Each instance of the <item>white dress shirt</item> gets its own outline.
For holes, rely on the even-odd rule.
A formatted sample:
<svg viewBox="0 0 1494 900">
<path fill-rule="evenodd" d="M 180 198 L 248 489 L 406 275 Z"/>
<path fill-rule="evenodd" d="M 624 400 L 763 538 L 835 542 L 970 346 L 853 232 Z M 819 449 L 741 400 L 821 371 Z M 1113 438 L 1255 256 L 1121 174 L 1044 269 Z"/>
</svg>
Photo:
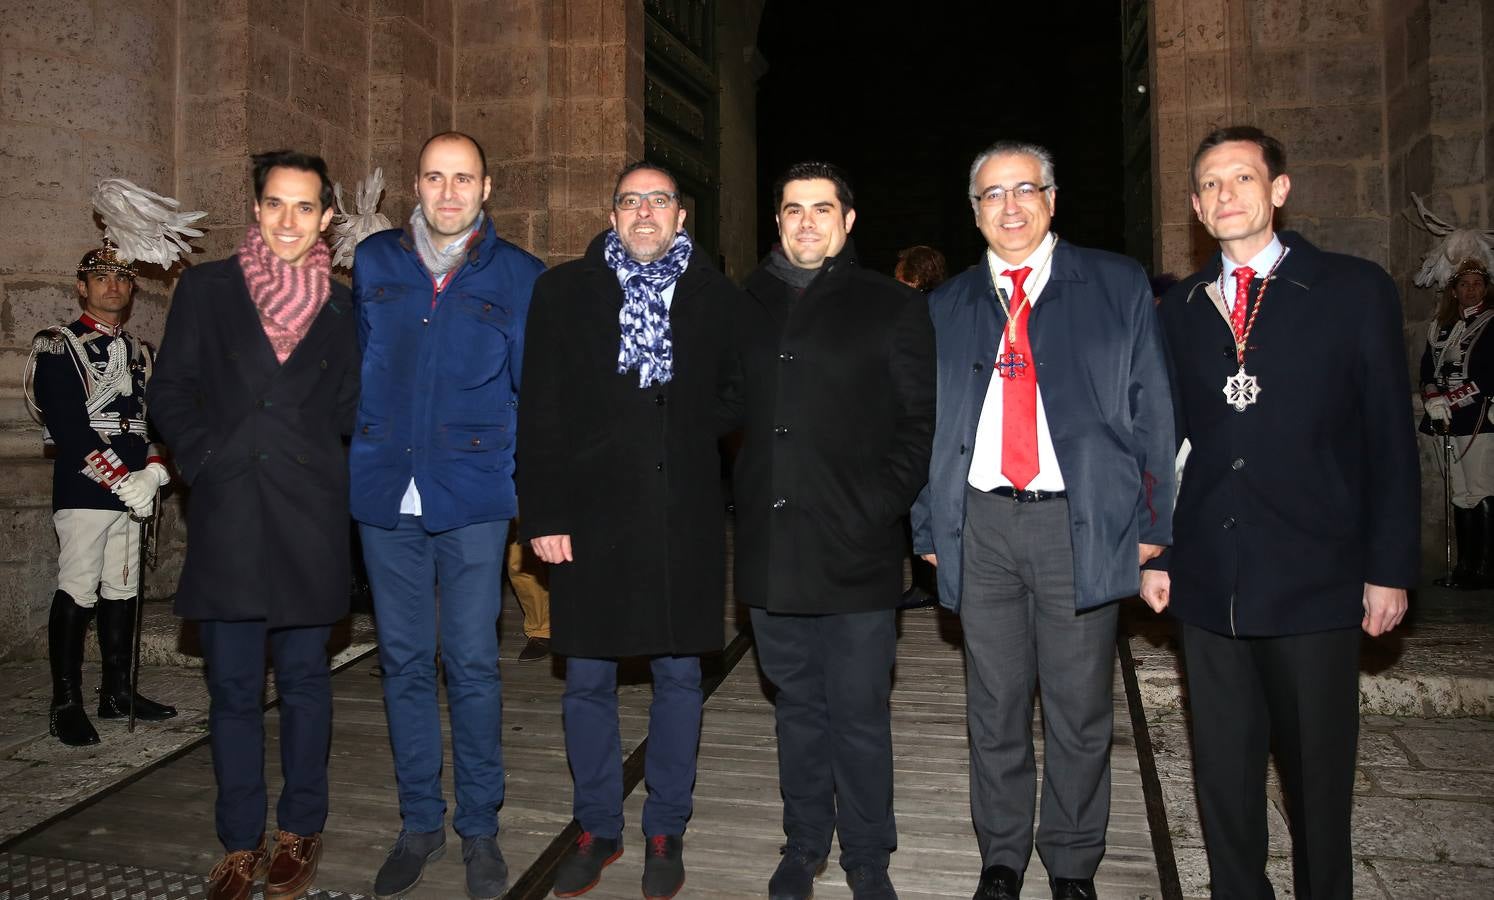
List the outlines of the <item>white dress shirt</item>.
<svg viewBox="0 0 1494 900">
<path fill-rule="evenodd" d="M 986 492 L 1001 486 L 1012 486 L 1011 482 L 1001 471 L 1003 424 L 1003 379 L 999 369 L 993 371 L 977 426 L 975 442 L 967 482 L 975 488 Z M 1028 257 L 1018 264 L 1009 265 L 988 249 L 987 258 L 997 286 L 1012 298 L 1012 280 L 1001 272 L 1031 266 L 1033 270 L 1024 282 L 1024 289 L 1033 308 L 1027 312 L 1029 326 L 1051 272 L 1051 253 L 1056 243 L 1056 236 L 1050 232 Z M 1046 415 L 1040 383 L 1036 392 L 1036 419 L 1039 471 L 1024 490 L 1063 491 L 1065 487 L 1054 449 Z M 1036 375 L 1035 360 L 1026 360 L 1031 367 L 1023 374 Z M 1005 353 L 1006 336 L 1003 328 L 999 353 Z"/>
<path fill-rule="evenodd" d="M 1284 247 L 1278 235 L 1273 233 L 1271 241 L 1251 259 L 1243 263 L 1236 263 L 1226 254 L 1221 251 L 1222 267 L 1222 282 L 1221 295 L 1227 309 L 1232 312 L 1237 291 L 1234 279 L 1234 271 L 1242 265 L 1250 267 L 1254 273 L 1254 277 L 1264 279 L 1277 263 L 1279 255 L 1282 259 L 1289 249 Z"/>
</svg>

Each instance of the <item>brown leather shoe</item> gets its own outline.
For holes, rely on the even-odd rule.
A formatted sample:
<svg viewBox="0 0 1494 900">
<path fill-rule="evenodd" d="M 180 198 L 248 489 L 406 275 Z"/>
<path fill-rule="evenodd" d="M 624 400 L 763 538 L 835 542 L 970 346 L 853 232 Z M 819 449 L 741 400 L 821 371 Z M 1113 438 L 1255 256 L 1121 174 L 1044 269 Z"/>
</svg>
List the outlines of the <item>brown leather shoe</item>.
<svg viewBox="0 0 1494 900">
<path fill-rule="evenodd" d="M 320 833 L 304 836 L 281 830 L 276 833 L 275 844 L 270 856 L 264 891 L 265 900 L 299 897 L 310 889 L 319 861 L 322 845 Z"/>
<path fill-rule="evenodd" d="M 252 896 L 255 881 L 264 876 L 268 860 L 268 854 L 265 842 L 262 837 L 259 847 L 253 850 L 242 850 L 229 852 L 215 865 L 208 875 L 209 885 L 205 900 L 248 900 Z"/>
</svg>

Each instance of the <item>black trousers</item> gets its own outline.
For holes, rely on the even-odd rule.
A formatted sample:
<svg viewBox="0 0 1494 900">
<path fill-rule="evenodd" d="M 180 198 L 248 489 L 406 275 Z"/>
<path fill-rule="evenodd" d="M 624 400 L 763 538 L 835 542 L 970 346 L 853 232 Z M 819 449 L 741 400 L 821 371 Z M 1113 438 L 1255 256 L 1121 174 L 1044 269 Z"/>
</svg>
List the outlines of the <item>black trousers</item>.
<svg viewBox="0 0 1494 900">
<path fill-rule="evenodd" d="M 780 787 L 784 803 L 783 826 L 789 843 L 818 856 L 828 856 L 833 835 L 839 834 L 842 867 L 848 870 L 864 864 L 885 867 L 897 843 L 893 807 L 893 767 L 889 699 L 896 644 L 895 614 L 893 610 L 829 615 L 778 615 L 753 607 L 751 615 L 761 670 L 777 689 L 775 716 L 778 744 Z"/>
<path fill-rule="evenodd" d="M 1275 898 L 1266 874 L 1267 836 L 1265 781 L 1269 754 L 1276 755 L 1293 845 L 1295 893 L 1301 900 L 1351 900 L 1353 868 L 1350 828 L 1358 730 L 1358 667 L 1361 631 L 1357 628 L 1282 637 L 1233 638 L 1184 624 L 1182 636 L 1193 737 L 1196 784 L 1215 900 Z"/>
</svg>

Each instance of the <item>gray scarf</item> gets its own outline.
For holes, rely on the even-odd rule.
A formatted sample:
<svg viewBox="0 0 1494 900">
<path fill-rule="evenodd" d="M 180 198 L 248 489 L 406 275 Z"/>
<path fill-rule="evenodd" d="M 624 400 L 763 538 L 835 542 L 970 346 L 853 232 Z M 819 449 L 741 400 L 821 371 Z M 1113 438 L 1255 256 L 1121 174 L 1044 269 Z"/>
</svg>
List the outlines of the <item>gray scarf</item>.
<svg viewBox="0 0 1494 900">
<path fill-rule="evenodd" d="M 410 228 L 414 241 L 416 251 L 424 265 L 434 278 L 439 280 L 458 267 L 465 259 L 470 238 L 483 225 L 484 213 L 480 210 L 471 228 L 465 233 L 449 243 L 444 249 L 437 250 L 432 242 L 429 225 L 420 205 L 416 203 L 409 219 Z"/>
<path fill-rule="evenodd" d="M 820 273 L 824 267 L 824 263 L 820 268 L 812 269 L 804 269 L 793 265 L 779 247 L 774 247 L 768 255 L 767 266 L 770 273 L 796 290 L 802 292 Z"/>
</svg>

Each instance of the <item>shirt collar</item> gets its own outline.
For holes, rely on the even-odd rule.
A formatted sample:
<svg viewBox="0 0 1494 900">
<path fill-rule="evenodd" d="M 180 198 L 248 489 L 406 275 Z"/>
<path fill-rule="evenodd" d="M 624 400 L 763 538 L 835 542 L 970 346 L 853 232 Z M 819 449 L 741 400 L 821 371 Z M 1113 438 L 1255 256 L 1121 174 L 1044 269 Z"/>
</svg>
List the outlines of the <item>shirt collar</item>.
<svg viewBox="0 0 1494 900">
<path fill-rule="evenodd" d="M 992 272 L 998 275 L 1005 270 L 1015 270 L 1044 259 L 1056 240 L 1056 235 L 1050 230 L 1029 255 L 1020 262 L 1014 265 L 1008 263 L 996 254 L 994 250 L 988 248 L 987 253 Z"/>
<path fill-rule="evenodd" d="M 1273 233 L 1271 241 L 1250 260 L 1238 263 L 1230 259 L 1228 255 L 1221 251 L 1221 258 L 1223 263 L 1222 280 L 1228 284 L 1233 277 L 1234 270 L 1242 265 L 1247 265 L 1255 272 L 1257 277 L 1264 278 L 1276 263 L 1279 256 L 1285 251 L 1279 235 Z"/>
</svg>

